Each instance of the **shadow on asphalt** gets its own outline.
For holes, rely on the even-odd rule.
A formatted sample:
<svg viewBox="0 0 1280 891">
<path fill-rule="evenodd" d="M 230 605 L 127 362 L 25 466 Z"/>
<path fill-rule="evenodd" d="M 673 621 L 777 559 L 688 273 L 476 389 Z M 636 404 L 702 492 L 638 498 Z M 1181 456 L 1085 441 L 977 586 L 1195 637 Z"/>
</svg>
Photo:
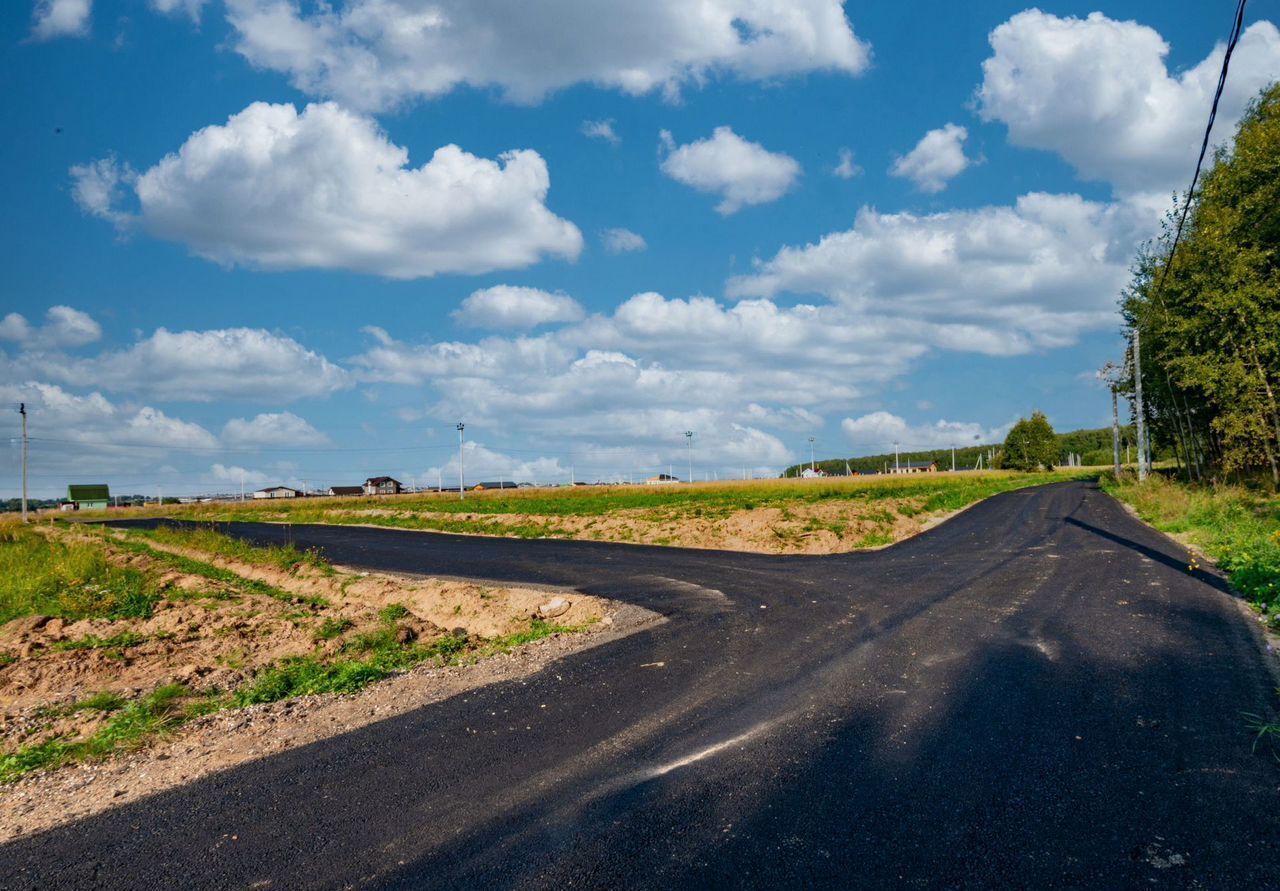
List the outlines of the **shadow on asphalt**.
<svg viewBox="0 0 1280 891">
<path fill-rule="evenodd" d="M 1189 572 L 1187 561 L 1100 528 L 1072 517 L 1065 517 L 1065 523 L 1092 533 L 1102 538 L 1130 549 L 1149 559 L 1183 573 Z M 1220 592 L 1234 596 L 1230 586 L 1225 579 L 1214 573 L 1202 572 L 1195 575 L 1196 579 Z"/>
<path fill-rule="evenodd" d="M 1260 829 L 1257 817 L 1280 778 L 1267 757 L 1250 753 L 1250 735 L 1238 714 L 1265 700 L 1268 690 L 1238 683 L 1218 652 L 1205 651 L 1199 642 L 1232 633 L 1217 611 L 1184 608 L 1173 619 L 1176 630 L 1121 666 L 1095 652 L 1098 641 L 1051 634 L 1054 658 L 1024 642 L 1001 642 L 940 677 L 920 678 L 943 692 L 924 715 L 906 706 L 855 709 L 817 741 L 763 740 L 750 752 L 728 750 L 715 761 L 640 782 L 579 807 L 568 801 L 495 815 L 461 841 L 443 846 L 380 881 L 382 887 L 401 889 L 456 886 L 717 888 L 724 887 L 1091 887 L 1274 887 L 1274 824 Z M 750 774 L 763 787 L 726 797 L 734 773 Z M 719 824 L 720 844 L 706 848 L 707 823 Z"/>
</svg>

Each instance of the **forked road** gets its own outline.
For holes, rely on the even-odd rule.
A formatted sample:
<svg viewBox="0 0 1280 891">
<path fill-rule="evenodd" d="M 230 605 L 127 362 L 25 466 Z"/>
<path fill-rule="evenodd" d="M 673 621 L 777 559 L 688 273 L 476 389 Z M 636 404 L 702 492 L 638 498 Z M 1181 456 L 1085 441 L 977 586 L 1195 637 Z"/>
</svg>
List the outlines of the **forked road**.
<svg viewBox="0 0 1280 891">
<path fill-rule="evenodd" d="M 861 886 L 1274 888 L 1280 879 L 1280 763 L 1251 749 L 1242 714 L 1270 709 L 1275 685 L 1251 622 L 1211 580 L 1189 575 L 1182 550 L 1136 521 L 1095 487 L 1071 482 L 996 496 L 922 536 L 874 554 L 789 558 L 559 541 L 513 541 L 352 528 L 292 527 L 296 544 L 322 547 L 333 560 L 363 567 L 561 585 L 648 607 L 669 618 L 621 640 L 573 655 L 522 681 L 496 684 L 0 848 L 0 887 L 184 888 Z M 232 531 L 262 541 L 280 540 L 282 528 L 245 525 Z"/>
</svg>

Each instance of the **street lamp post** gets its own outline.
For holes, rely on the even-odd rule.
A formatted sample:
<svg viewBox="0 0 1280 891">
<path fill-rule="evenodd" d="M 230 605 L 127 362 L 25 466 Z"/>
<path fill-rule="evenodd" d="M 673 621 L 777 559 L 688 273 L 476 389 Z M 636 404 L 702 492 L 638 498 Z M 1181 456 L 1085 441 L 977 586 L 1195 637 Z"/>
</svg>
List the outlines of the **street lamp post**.
<svg viewBox="0 0 1280 891">
<path fill-rule="evenodd" d="M 688 480 L 691 484 L 693 482 L 692 459 L 692 443 L 693 431 L 689 430 L 685 432 L 688 448 Z"/>
<path fill-rule="evenodd" d="M 899 447 L 899 442 L 894 440 L 895 454 L 895 473 L 900 472 Z"/>
<path fill-rule="evenodd" d="M 459 488 L 460 500 L 465 500 L 464 452 L 464 435 L 465 423 L 459 422 L 456 427 L 459 433 L 459 476 L 460 484 Z"/>
<path fill-rule="evenodd" d="M 808 440 L 811 450 L 811 472 L 816 472 L 816 464 L 814 456 L 814 446 L 815 438 L 809 435 Z"/>
</svg>

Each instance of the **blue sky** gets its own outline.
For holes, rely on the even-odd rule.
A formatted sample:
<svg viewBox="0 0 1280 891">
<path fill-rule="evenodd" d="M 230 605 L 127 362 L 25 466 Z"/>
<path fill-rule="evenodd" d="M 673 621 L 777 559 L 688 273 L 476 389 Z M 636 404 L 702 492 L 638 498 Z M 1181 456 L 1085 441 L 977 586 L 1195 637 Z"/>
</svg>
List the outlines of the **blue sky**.
<svg viewBox="0 0 1280 891">
<path fill-rule="evenodd" d="M 1114 307 L 1131 256 L 1190 176 L 1231 10 L 1221 4 L 853 4 L 724 0 L 703 4 L 698 22 L 685 4 L 529 3 L 353 0 L 325 9 L 281 0 L 46 0 L 0 8 L 4 110 L 0 378 L 4 404 L 32 403 L 33 492 L 54 495 L 69 481 L 109 480 L 117 491 L 214 492 L 269 483 L 351 484 L 373 474 L 456 481 L 456 421 L 467 421 L 469 476 L 549 480 L 639 477 L 685 461 L 683 430 L 694 429 L 698 474 L 770 474 L 808 453 L 807 436 L 828 456 L 995 440 L 1017 417 L 1042 408 L 1060 429 L 1106 424 L 1110 402 L 1088 375 L 1120 350 Z M 1227 139 L 1247 99 L 1280 71 L 1280 35 L 1268 20 L 1249 20 L 1214 138 Z M 6 411 L 3 487 L 17 492 L 16 412 Z"/>
</svg>

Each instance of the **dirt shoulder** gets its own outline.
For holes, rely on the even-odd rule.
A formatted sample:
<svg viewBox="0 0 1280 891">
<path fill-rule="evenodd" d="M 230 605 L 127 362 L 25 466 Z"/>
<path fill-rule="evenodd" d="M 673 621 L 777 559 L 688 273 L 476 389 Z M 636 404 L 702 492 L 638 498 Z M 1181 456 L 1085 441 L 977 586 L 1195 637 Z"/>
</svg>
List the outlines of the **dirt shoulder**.
<svg viewBox="0 0 1280 891">
<path fill-rule="evenodd" d="M 383 508 L 340 508 L 325 512 L 329 520 L 341 523 L 361 523 L 467 534 L 575 539 L 773 554 L 829 554 L 881 547 L 911 536 L 951 515 L 954 511 L 927 513 L 921 509 L 925 498 L 882 499 L 875 502 L 836 501 L 791 504 L 784 507 L 758 507 L 721 512 L 692 509 L 622 509 L 595 516 L 553 516 L 523 513 L 491 513 L 445 512 Z"/>
<path fill-rule="evenodd" d="M 355 730 L 490 683 L 521 679 L 567 655 L 613 641 L 662 620 L 654 613 L 628 605 L 611 605 L 606 616 L 610 621 L 591 633 L 553 635 L 469 665 L 438 666 L 426 663 L 353 694 L 327 694 L 258 705 L 196 719 L 173 736 L 108 760 L 70 765 L 55 771 L 33 774 L 0 790 L 0 840 L 11 840 L 114 808 L 244 763 Z"/>
</svg>

